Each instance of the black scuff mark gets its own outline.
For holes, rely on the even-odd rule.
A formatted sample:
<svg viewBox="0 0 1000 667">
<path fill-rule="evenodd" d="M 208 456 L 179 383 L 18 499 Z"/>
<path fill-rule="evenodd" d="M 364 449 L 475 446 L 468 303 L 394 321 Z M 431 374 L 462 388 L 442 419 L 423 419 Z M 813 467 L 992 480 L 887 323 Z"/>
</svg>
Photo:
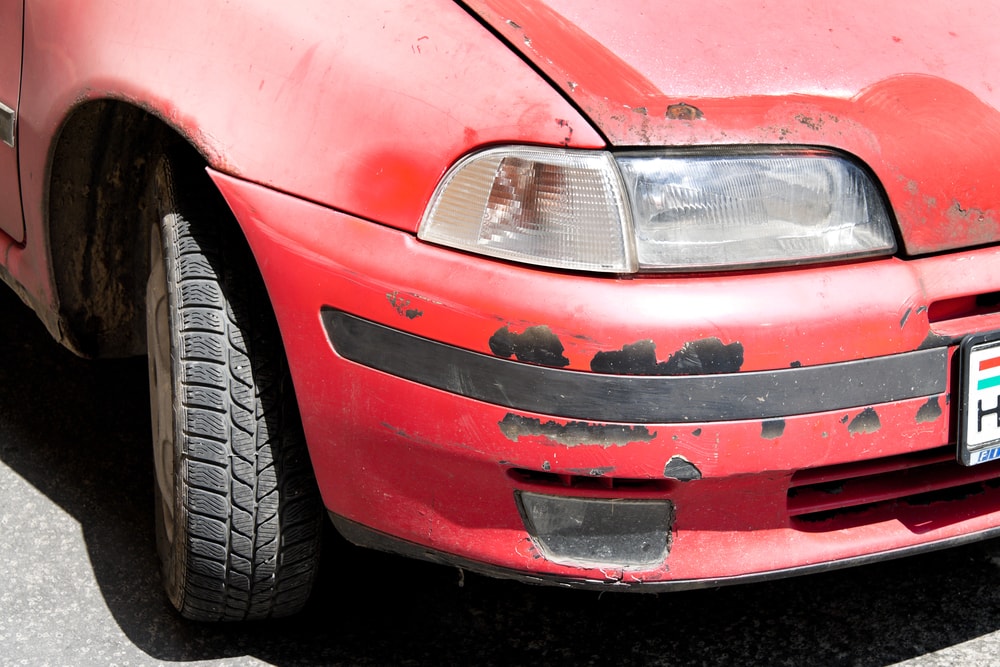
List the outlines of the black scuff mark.
<svg viewBox="0 0 1000 667">
<path fill-rule="evenodd" d="M 633 112 L 638 113 L 642 115 L 647 115 L 649 110 L 645 107 L 635 107 L 637 108 L 633 108 Z"/>
<path fill-rule="evenodd" d="M 702 473 L 695 465 L 682 456 L 676 454 L 666 463 L 663 474 L 664 478 L 674 479 L 683 482 L 702 479 Z"/>
<path fill-rule="evenodd" d="M 547 472 L 551 470 L 551 463 L 548 461 L 543 461 L 542 466 L 542 470 Z"/>
<path fill-rule="evenodd" d="M 951 337 L 940 335 L 931 331 L 927 335 L 917 349 L 919 350 L 930 349 L 948 346 L 957 341 Z"/>
<path fill-rule="evenodd" d="M 696 428 L 696 429 L 692 431 L 692 435 L 696 437 L 700 437 L 702 433 L 703 432 L 701 428 Z"/>
<path fill-rule="evenodd" d="M 562 141 L 562 145 L 567 146 L 571 143 L 573 136 L 574 131 L 572 126 L 570 125 L 569 121 L 562 119 L 556 119 L 556 122 L 559 127 L 564 129 L 567 133 Z"/>
<path fill-rule="evenodd" d="M 558 337 L 554 334 L 547 325 L 530 326 L 519 334 L 512 332 L 508 326 L 504 326 L 493 334 L 489 341 L 490 350 L 498 357 L 507 358 L 513 356 L 519 361 L 560 368 L 567 366 L 570 362 L 563 354 L 565 348 Z"/>
<path fill-rule="evenodd" d="M 396 291 L 386 294 L 387 299 L 395 311 L 400 315 L 412 320 L 422 316 L 424 312 L 416 308 L 411 308 L 411 300 L 399 295 Z"/>
<path fill-rule="evenodd" d="M 792 361 L 790 365 L 790 368 L 798 368 L 802 367 L 802 365 L 801 361 L 795 360 L 797 361 Z"/>
<path fill-rule="evenodd" d="M 918 410 L 916 419 L 918 423 L 927 423 L 935 421 L 942 415 L 942 409 L 940 405 L 938 397 L 931 397 Z"/>
<path fill-rule="evenodd" d="M 913 310 L 912 308 L 907 308 L 902 317 L 900 321 L 900 328 L 902 329 L 905 325 Z"/>
<path fill-rule="evenodd" d="M 868 407 L 863 410 L 849 423 L 848 430 L 851 435 L 875 433 L 881 429 L 881 423 L 877 413 L 874 408 Z"/>
<path fill-rule="evenodd" d="M 608 448 L 614 446 L 620 447 L 639 442 L 649 442 L 655 438 L 656 433 L 641 425 L 632 426 L 619 424 L 596 424 L 579 421 L 573 421 L 563 424 L 553 421 L 543 421 L 538 418 L 526 417 L 510 413 L 499 422 L 500 431 L 511 441 L 518 442 L 521 437 L 541 436 L 555 443 L 569 447 L 590 445 Z"/>
<path fill-rule="evenodd" d="M 382 422 L 381 426 L 388 431 L 397 436 L 416 444 L 437 449 L 444 449 L 455 448 L 471 452 L 482 453 L 479 449 L 471 445 L 463 443 L 452 443 L 437 441 L 409 432 L 402 428 L 393 425 L 387 422 Z M 508 462 L 501 462 L 502 464 Z"/>
<path fill-rule="evenodd" d="M 591 370 L 598 373 L 629 375 L 692 375 L 734 373 L 741 369 L 744 359 L 744 347 L 739 341 L 724 345 L 720 339 L 712 337 L 686 343 L 664 362 L 657 362 L 655 343 L 651 340 L 644 340 L 631 344 L 627 344 L 619 351 L 606 351 L 598 352 L 591 361 Z"/>
<path fill-rule="evenodd" d="M 845 415 L 839 420 L 841 424 L 846 424 L 849 420 L 850 419 L 849 415 Z"/>
<path fill-rule="evenodd" d="M 786 424 L 784 420 L 780 419 L 774 419 L 772 420 L 767 420 L 762 422 L 761 437 L 765 439 L 776 439 L 781 437 L 784 432 Z"/>
<path fill-rule="evenodd" d="M 683 120 L 690 121 L 703 119 L 704 115 L 702 111 L 696 107 L 687 103 L 681 102 L 682 103 L 672 104 L 668 106 L 665 114 L 667 119 L 672 120 Z"/>
</svg>

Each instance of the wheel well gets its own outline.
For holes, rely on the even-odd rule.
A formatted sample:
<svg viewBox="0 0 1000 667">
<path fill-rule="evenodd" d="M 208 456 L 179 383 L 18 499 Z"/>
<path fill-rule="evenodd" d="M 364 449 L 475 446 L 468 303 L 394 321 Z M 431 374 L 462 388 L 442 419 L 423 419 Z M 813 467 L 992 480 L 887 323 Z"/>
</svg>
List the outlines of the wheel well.
<svg viewBox="0 0 1000 667">
<path fill-rule="evenodd" d="M 204 172 L 205 162 L 187 141 L 159 118 L 133 105 L 117 101 L 90 101 L 73 112 L 61 129 L 52 157 L 52 168 L 48 199 L 48 246 L 66 345 L 81 355 L 95 357 L 116 357 L 145 354 L 144 294 L 148 267 L 148 233 L 156 222 L 155 192 L 151 185 L 158 161 L 168 158 L 187 173 L 203 175 L 193 179 L 205 191 L 197 195 L 221 197 Z"/>
</svg>

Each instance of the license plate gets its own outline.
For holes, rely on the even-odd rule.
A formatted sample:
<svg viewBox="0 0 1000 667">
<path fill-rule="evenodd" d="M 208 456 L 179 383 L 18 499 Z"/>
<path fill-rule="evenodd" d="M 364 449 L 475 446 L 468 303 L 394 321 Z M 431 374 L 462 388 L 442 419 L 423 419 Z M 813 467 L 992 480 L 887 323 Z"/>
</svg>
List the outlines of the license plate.
<svg viewBox="0 0 1000 667">
<path fill-rule="evenodd" d="M 958 458 L 965 465 L 975 465 L 1000 459 L 1000 331 L 967 337 L 961 347 L 960 385 L 960 416 L 958 428 Z"/>
</svg>

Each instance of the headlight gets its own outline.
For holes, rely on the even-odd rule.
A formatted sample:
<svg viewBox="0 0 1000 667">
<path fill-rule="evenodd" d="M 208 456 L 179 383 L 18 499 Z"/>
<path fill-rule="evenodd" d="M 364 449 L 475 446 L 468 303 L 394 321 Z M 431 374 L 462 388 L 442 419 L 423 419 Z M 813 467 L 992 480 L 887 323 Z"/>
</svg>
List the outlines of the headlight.
<svg viewBox="0 0 1000 667">
<path fill-rule="evenodd" d="M 551 267 L 601 272 L 722 270 L 890 254 L 896 250 L 889 216 L 878 188 L 861 167 L 832 152 L 815 150 L 733 153 L 687 151 L 612 155 L 608 152 L 531 148 L 497 148 L 474 154 L 460 161 L 447 173 L 435 193 L 422 222 L 418 237 L 427 241 L 495 257 Z"/>
<path fill-rule="evenodd" d="M 552 267 L 604 272 L 632 272 L 636 267 L 621 180 L 611 155 L 607 152 L 524 148 L 489 149 L 458 162 L 447 174 L 437 188 L 417 235 L 427 241 L 495 257 Z"/>
<path fill-rule="evenodd" d="M 639 268 L 649 270 L 709 269 L 799 263 L 893 252 L 896 245 L 884 204 L 872 180 L 857 165 L 829 152 L 803 151 L 794 153 L 729 156 L 700 155 L 661 157 L 637 155 L 618 158 L 632 204 Z"/>
</svg>

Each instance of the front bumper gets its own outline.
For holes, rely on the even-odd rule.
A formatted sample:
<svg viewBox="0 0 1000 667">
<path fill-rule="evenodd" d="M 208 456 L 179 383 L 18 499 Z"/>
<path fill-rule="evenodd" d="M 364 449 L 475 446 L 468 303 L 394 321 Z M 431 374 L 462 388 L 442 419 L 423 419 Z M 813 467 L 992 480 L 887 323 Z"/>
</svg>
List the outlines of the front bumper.
<svg viewBox="0 0 1000 667">
<path fill-rule="evenodd" d="M 693 586 L 852 563 L 989 535 L 1000 523 L 1000 469 L 991 463 L 967 469 L 955 463 L 950 398 L 954 345 L 964 333 L 1000 328 L 1000 313 L 959 307 L 977 294 L 1000 293 L 1000 251 L 990 249 L 907 262 L 896 259 L 739 275 L 621 279 L 569 275 L 508 265 L 421 244 L 407 234 L 212 173 L 251 242 L 282 329 L 316 474 L 326 505 L 343 531 L 357 541 L 496 573 L 585 585 Z M 669 503 L 665 557 L 652 565 L 552 555 L 538 535 L 529 535 L 519 493 L 549 497 Z"/>
</svg>

